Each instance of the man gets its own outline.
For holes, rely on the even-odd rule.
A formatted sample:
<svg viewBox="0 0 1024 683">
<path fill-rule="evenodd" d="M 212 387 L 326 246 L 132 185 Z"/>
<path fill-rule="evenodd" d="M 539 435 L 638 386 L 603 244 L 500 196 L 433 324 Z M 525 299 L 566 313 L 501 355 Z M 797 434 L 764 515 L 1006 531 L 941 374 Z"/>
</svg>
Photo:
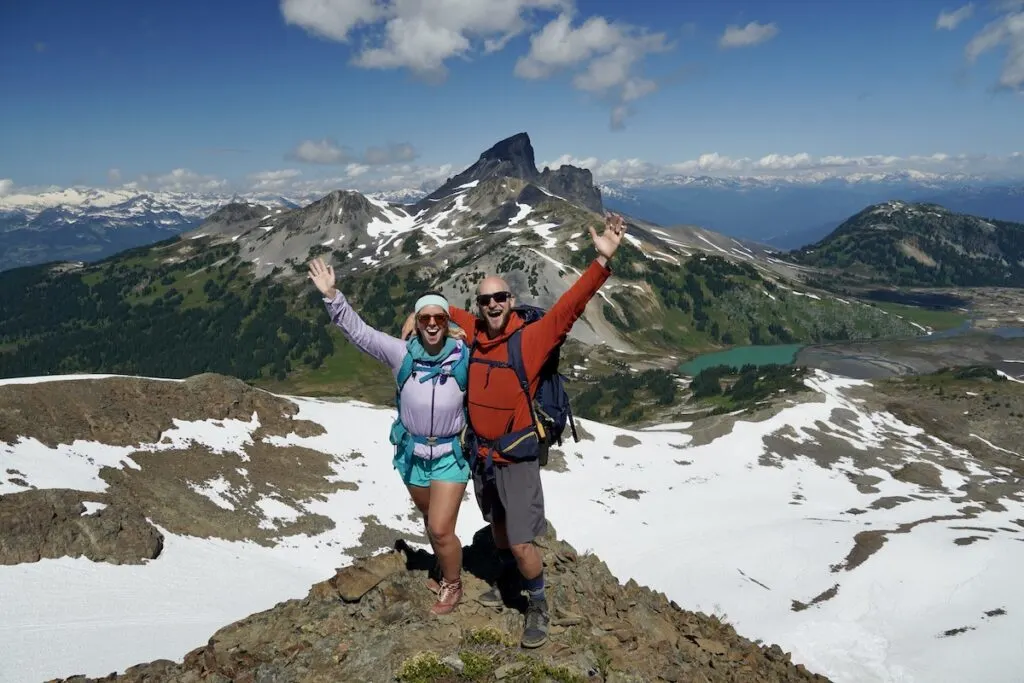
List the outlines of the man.
<svg viewBox="0 0 1024 683">
<path fill-rule="evenodd" d="M 533 540 L 547 531 L 539 463 L 528 451 L 524 460 L 511 461 L 501 455 L 502 436 L 507 447 L 513 442 L 536 446 L 536 433 L 532 429 L 531 407 L 515 373 L 507 364 L 509 336 L 525 326 L 520 318 L 511 314 L 516 299 L 503 279 L 491 275 L 478 284 L 476 299 L 477 316 L 453 306 L 449 308 L 453 322 L 469 332 L 473 343 L 467 392 L 470 433 L 467 444 L 477 452 L 472 475 L 478 507 L 489 524 L 501 559 L 506 580 L 517 567 L 529 599 L 521 645 L 531 649 L 543 645 L 548 639 L 549 611 L 545 593 L 542 558 Z M 589 228 L 598 255 L 577 281 L 540 320 L 525 327 L 521 334 L 522 355 L 531 397 L 535 396 L 541 367 L 553 351 L 563 342 L 589 302 L 611 274 L 607 264 L 619 246 L 626 229 L 621 215 L 607 214 L 603 235 Z M 479 598 L 482 603 L 495 606 L 503 604 L 497 584 Z M 518 433 L 532 436 L 522 439 Z"/>
</svg>

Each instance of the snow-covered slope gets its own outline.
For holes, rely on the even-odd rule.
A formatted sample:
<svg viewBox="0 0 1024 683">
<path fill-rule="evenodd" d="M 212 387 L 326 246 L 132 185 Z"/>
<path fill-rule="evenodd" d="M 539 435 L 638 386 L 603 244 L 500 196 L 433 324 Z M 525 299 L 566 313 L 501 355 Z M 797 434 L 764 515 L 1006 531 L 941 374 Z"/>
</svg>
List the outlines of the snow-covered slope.
<svg viewBox="0 0 1024 683">
<path fill-rule="evenodd" d="M 799 661 L 841 683 L 1019 680 L 1024 601 L 1018 574 L 1024 558 L 1024 503 L 1004 483 L 1008 475 L 883 413 L 872 413 L 854 395 L 864 384 L 818 372 L 809 382 L 815 393 L 760 421 L 737 421 L 728 433 L 710 440 L 678 424 L 631 432 L 582 420 L 585 440 L 564 446 L 564 465 L 543 470 L 548 514 L 561 536 L 581 550 L 594 550 L 616 575 L 662 590 L 683 607 L 720 613 L 744 635 L 779 643 Z M 102 494 L 110 477 L 99 478 L 100 467 L 147 471 L 146 453 L 182 447 L 189 439 L 209 446 L 209 453 L 188 456 L 245 475 L 190 482 L 191 495 L 205 497 L 213 511 L 245 505 L 263 511 L 263 527 L 283 529 L 289 521 L 317 514 L 333 519 L 334 527 L 321 533 L 281 535 L 274 546 L 165 533 L 163 553 L 144 564 L 118 566 L 67 557 L 0 567 L 0 681 L 29 681 L 75 673 L 98 675 L 160 657 L 179 659 L 221 626 L 287 598 L 297 597 L 354 556 L 390 544 L 399 533 L 415 538 L 422 529 L 392 464 L 387 434 L 394 410 L 356 403 L 290 397 L 299 409 L 295 418 L 322 424 L 324 434 L 258 437 L 259 419 L 181 422 L 142 450 L 79 441 L 50 448 L 32 440 L 0 445 L 0 493 L 64 487 Z M 301 448 L 329 455 L 331 480 L 356 484 L 321 497 L 283 489 L 253 507 L 247 448 Z M 471 497 L 460 512 L 458 531 L 464 543 L 483 523 Z M 3 383 L 73 380 L 88 383 L 89 378 L 48 377 Z M 936 468 L 937 481 L 908 474 Z"/>
</svg>

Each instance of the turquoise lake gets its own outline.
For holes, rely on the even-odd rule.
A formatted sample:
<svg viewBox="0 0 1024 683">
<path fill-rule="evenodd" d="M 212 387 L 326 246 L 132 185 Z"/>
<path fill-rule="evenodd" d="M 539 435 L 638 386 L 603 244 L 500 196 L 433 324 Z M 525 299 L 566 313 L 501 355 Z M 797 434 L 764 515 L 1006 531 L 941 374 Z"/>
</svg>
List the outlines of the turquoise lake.
<svg viewBox="0 0 1024 683">
<path fill-rule="evenodd" d="M 776 364 L 784 365 L 793 363 L 797 353 L 805 346 L 801 344 L 788 344 L 786 345 L 752 345 L 735 347 L 722 351 L 700 355 L 680 365 L 680 371 L 685 374 L 693 376 L 707 368 L 722 365 L 726 365 L 738 368 L 750 364 L 757 366 Z"/>
</svg>

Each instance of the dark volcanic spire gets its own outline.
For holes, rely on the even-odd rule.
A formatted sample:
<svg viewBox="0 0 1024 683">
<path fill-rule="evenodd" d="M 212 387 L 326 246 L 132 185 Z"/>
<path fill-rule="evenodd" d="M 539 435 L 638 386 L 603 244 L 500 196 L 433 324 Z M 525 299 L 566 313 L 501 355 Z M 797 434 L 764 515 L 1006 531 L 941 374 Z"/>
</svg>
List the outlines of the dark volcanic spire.
<svg viewBox="0 0 1024 683">
<path fill-rule="evenodd" d="M 511 172 L 505 173 L 506 176 L 532 180 L 538 175 L 535 163 L 534 151 L 528 133 L 522 132 L 500 141 L 486 151 L 481 154 L 477 164 L 507 166 L 511 166 Z"/>
<path fill-rule="evenodd" d="M 482 181 L 497 177 L 512 177 L 534 182 L 539 176 L 535 163 L 534 151 L 528 133 L 522 132 L 500 141 L 481 154 L 479 158 L 472 166 L 450 179 L 441 187 L 419 202 L 423 204 L 441 198 L 453 193 L 461 186 L 473 181 Z"/>
<path fill-rule="evenodd" d="M 588 170 L 565 165 L 555 171 L 546 169 L 541 174 L 536 167 L 534 150 L 528 134 L 520 132 L 498 142 L 481 154 L 479 158 L 473 165 L 449 180 L 441 187 L 417 203 L 416 210 L 429 207 L 432 202 L 452 194 L 467 183 L 505 177 L 518 178 L 547 189 L 554 194 L 599 213 L 604 212 L 599 190 L 593 184 L 592 173 Z"/>
</svg>

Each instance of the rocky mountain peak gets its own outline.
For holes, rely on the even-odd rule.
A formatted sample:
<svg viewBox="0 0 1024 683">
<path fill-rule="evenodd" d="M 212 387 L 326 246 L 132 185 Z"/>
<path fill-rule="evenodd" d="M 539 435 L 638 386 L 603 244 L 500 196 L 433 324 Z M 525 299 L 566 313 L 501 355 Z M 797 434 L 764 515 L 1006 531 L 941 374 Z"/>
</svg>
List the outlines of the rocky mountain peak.
<svg viewBox="0 0 1024 683">
<path fill-rule="evenodd" d="M 523 619 L 521 598 L 508 596 L 505 608 L 489 609 L 472 600 L 496 572 L 488 528 L 480 529 L 464 552 L 466 597 L 454 614 L 435 618 L 428 612 L 434 598 L 426 583 L 433 556 L 399 541 L 392 552 L 361 559 L 312 587 L 305 598 L 286 601 L 221 629 L 204 645 L 184 656 L 182 664 L 164 660 L 138 665 L 101 680 L 183 682 L 201 680 L 344 680 L 372 682 L 411 681 L 518 681 L 533 680 L 629 682 L 701 680 L 709 683 L 748 680 L 770 683 L 829 680 L 789 661 L 791 656 L 776 645 L 766 647 L 747 640 L 716 618 L 684 610 L 661 594 L 629 580 L 623 587 L 596 555 L 582 555 L 552 534 L 538 541 L 545 563 L 552 622 L 549 644 L 534 652 L 522 651 L 517 642 Z M 66 681 L 96 680 L 77 676 Z"/>
<path fill-rule="evenodd" d="M 258 220 L 264 216 L 268 212 L 268 207 L 239 201 L 230 203 L 218 209 L 205 220 L 208 222 L 217 222 L 221 223 L 238 222 L 242 222 L 254 220 Z"/>
<path fill-rule="evenodd" d="M 547 168 L 541 173 L 537 170 L 534 151 L 528 133 L 520 132 L 496 143 L 482 153 L 476 162 L 464 171 L 451 178 L 440 188 L 423 199 L 416 205 L 417 209 L 429 208 L 435 202 L 454 193 L 473 181 L 482 182 L 494 178 L 515 178 L 534 183 L 567 200 L 596 212 L 603 212 L 600 191 L 594 186 L 592 173 L 588 170 L 571 166 L 563 166 L 553 171 Z"/>
<path fill-rule="evenodd" d="M 510 164 L 517 172 L 508 175 L 525 179 L 530 179 L 537 176 L 534 151 L 528 133 L 521 132 L 500 141 L 481 154 L 478 162 L 487 161 Z"/>
</svg>

